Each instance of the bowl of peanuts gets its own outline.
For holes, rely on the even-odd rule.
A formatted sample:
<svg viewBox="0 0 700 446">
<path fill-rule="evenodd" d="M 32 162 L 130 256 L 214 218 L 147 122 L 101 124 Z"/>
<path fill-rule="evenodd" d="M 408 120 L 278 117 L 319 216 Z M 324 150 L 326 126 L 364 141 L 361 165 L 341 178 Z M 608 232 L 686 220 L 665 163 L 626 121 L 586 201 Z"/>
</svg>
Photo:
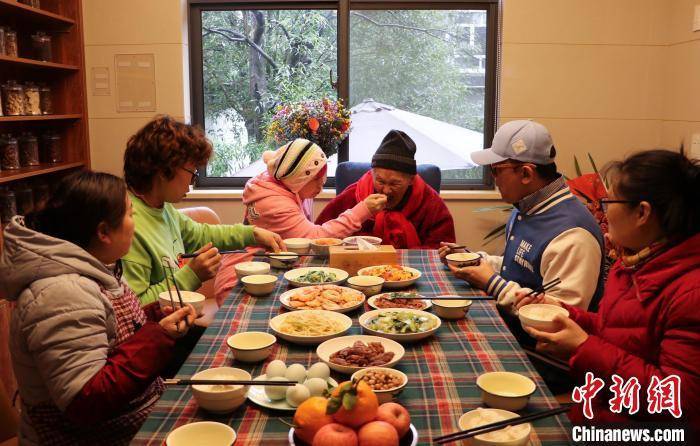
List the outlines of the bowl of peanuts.
<svg viewBox="0 0 700 446">
<path fill-rule="evenodd" d="M 407 384 L 408 380 L 407 375 L 400 371 L 394 369 L 382 367 L 370 367 L 358 371 L 353 374 L 351 378 L 352 381 L 359 380 L 363 380 L 372 388 L 378 399 L 379 405 L 394 400 L 403 391 Z"/>
</svg>

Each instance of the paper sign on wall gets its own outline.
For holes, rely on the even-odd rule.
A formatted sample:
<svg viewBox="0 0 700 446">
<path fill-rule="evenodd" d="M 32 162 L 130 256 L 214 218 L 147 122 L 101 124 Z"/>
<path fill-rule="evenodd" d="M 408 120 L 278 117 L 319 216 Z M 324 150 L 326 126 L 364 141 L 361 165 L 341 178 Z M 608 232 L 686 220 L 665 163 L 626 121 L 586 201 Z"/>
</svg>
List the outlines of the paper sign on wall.
<svg viewBox="0 0 700 446">
<path fill-rule="evenodd" d="M 107 96 L 111 95 L 111 88 L 109 74 L 109 67 L 93 67 L 91 70 L 91 81 L 92 91 L 94 96 Z"/>
<path fill-rule="evenodd" d="M 117 99 L 116 97 L 117 112 L 152 112 L 156 110 L 155 65 L 154 54 L 117 54 L 115 57 Z"/>
</svg>

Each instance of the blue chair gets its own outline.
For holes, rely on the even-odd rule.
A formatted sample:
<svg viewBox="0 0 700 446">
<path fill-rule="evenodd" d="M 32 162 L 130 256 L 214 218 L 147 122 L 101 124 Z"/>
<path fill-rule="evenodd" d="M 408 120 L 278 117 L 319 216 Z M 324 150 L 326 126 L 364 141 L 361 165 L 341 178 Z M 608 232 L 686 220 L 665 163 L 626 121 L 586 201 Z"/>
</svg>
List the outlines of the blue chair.
<svg viewBox="0 0 700 446">
<path fill-rule="evenodd" d="M 338 164 L 335 177 L 335 181 L 336 195 L 338 195 L 346 189 L 350 185 L 358 181 L 371 167 L 371 163 L 361 162 L 343 162 Z M 440 192 L 441 178 L 441 172 L 438 166 L 430 164 L 422 164 L 417 166 L 417 172 L 425 182 L 438 192 Z"/>
</svg>

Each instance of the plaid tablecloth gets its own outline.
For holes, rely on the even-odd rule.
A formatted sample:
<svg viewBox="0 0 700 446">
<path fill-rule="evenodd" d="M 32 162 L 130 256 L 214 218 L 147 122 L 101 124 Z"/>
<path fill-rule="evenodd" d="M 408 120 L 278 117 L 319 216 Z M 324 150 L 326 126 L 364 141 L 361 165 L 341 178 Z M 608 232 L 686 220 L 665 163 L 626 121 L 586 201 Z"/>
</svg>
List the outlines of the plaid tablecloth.
<svg viewBox="0 0 700 446">
<path fill-rule="evenodd" d="M 557 403 L 499 316 L 492 301 L 475 301 L 466 319 L 458 321 L 444 321 L 436 335 L 423 342 L 405 345 L 406 355 L 395 367 L 408 375 L 409 381 L 398 402 L 408 409 L 419 434 L 419 444 L 430 444 L 430 438 L 458 430 L 457 420 L 464 412 L 482 406 L 476 380 L 481 373 L 492 371 L 510 371 L 520 373 L 534 380 L 537 388 L 526 411 L 558 407 Z M 224 416 L 214 415 L 199 409 L 188 387 L 173 387 L 166 391 L 134 439 L 132 444 L 162 444 L 169 431 L 183 424 L 204 420 L 218 421 L 229 425 L 237 431 L 237 445 L 286 445 L 289 428 L 277 419 L 291 420 L 291 414 L 275 412 L 257 406 L 249 401 L 236 411 Z M 258 298 L 247 295 L 239 284 L 222 307 L 179 372 L 178 377 L 188 377 L 201 370 L 212 367 L 229 365 L 247 370 L 255 377 L 263 373 L 264 364 L 251 365 L 234 362 L 225 342 L 228 336 L 239 331 L 268 331 L 268 320 L 281 312 L 278 295 L 287 289 L 287 282 L 281 278 L 283 271 L 278 271 L 281 280 L 272 295 Z M 450 274 L 440 262 L 435 251 L 419 250 L 401 251 L 402 264 L 420 269 L 424 273 L 415 288 L 426 295 L 444 294 L 476 295 L 481 294 Z M 531 445 L 551 445 L 570 444 L 571 425 L 564 415 L 535 422 Z M 301 363 L 308 366 L 318 360 L 314 347 L 297 346 L 280 340 L 269 359 L 280 359 L 288 363 Z M 357 319 L 362 309 L 349 314 L 354 320 L 351 334 L 361 334 Z M 335 379 L 348 378 L 333 372 Z M 320 265 L 320 260 L 309 263 Z"/>
</svg>

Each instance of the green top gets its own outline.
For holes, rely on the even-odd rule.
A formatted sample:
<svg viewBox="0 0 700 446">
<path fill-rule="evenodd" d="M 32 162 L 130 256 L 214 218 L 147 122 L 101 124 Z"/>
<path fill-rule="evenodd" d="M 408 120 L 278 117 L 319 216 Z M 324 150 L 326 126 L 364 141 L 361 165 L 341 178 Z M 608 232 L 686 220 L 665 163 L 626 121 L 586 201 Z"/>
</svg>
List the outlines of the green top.
<svg viewBox="0 0 700 446">
<path fill-rule="evenodd" d="M 253 231 L 254 227 L 239 224 L 233 225 L 212 225 L 197 223 L 176 209 L 168 202 L 160 209 L 151 207 L 137 197 L 130 193 L 133 206 L 133 215 L 135 226 L 135 234 L 130 250 L 122 260 L 125 280 L 138 296 L 142 305 L 157 302 L 159 294 L 167 289 L 161 258 L 166 255 L 176 262 L 180 254 L 194 252 L 209 242 L 219 249 L 239 249 L 256 243 Z M 201 287 L 201 282 L 190 266 L 186 265 L 173 273 L 178 286 L 182 290 L 193 291 Z M 172 280 L 169 273 L 168 280 Z"/>
</svg>

